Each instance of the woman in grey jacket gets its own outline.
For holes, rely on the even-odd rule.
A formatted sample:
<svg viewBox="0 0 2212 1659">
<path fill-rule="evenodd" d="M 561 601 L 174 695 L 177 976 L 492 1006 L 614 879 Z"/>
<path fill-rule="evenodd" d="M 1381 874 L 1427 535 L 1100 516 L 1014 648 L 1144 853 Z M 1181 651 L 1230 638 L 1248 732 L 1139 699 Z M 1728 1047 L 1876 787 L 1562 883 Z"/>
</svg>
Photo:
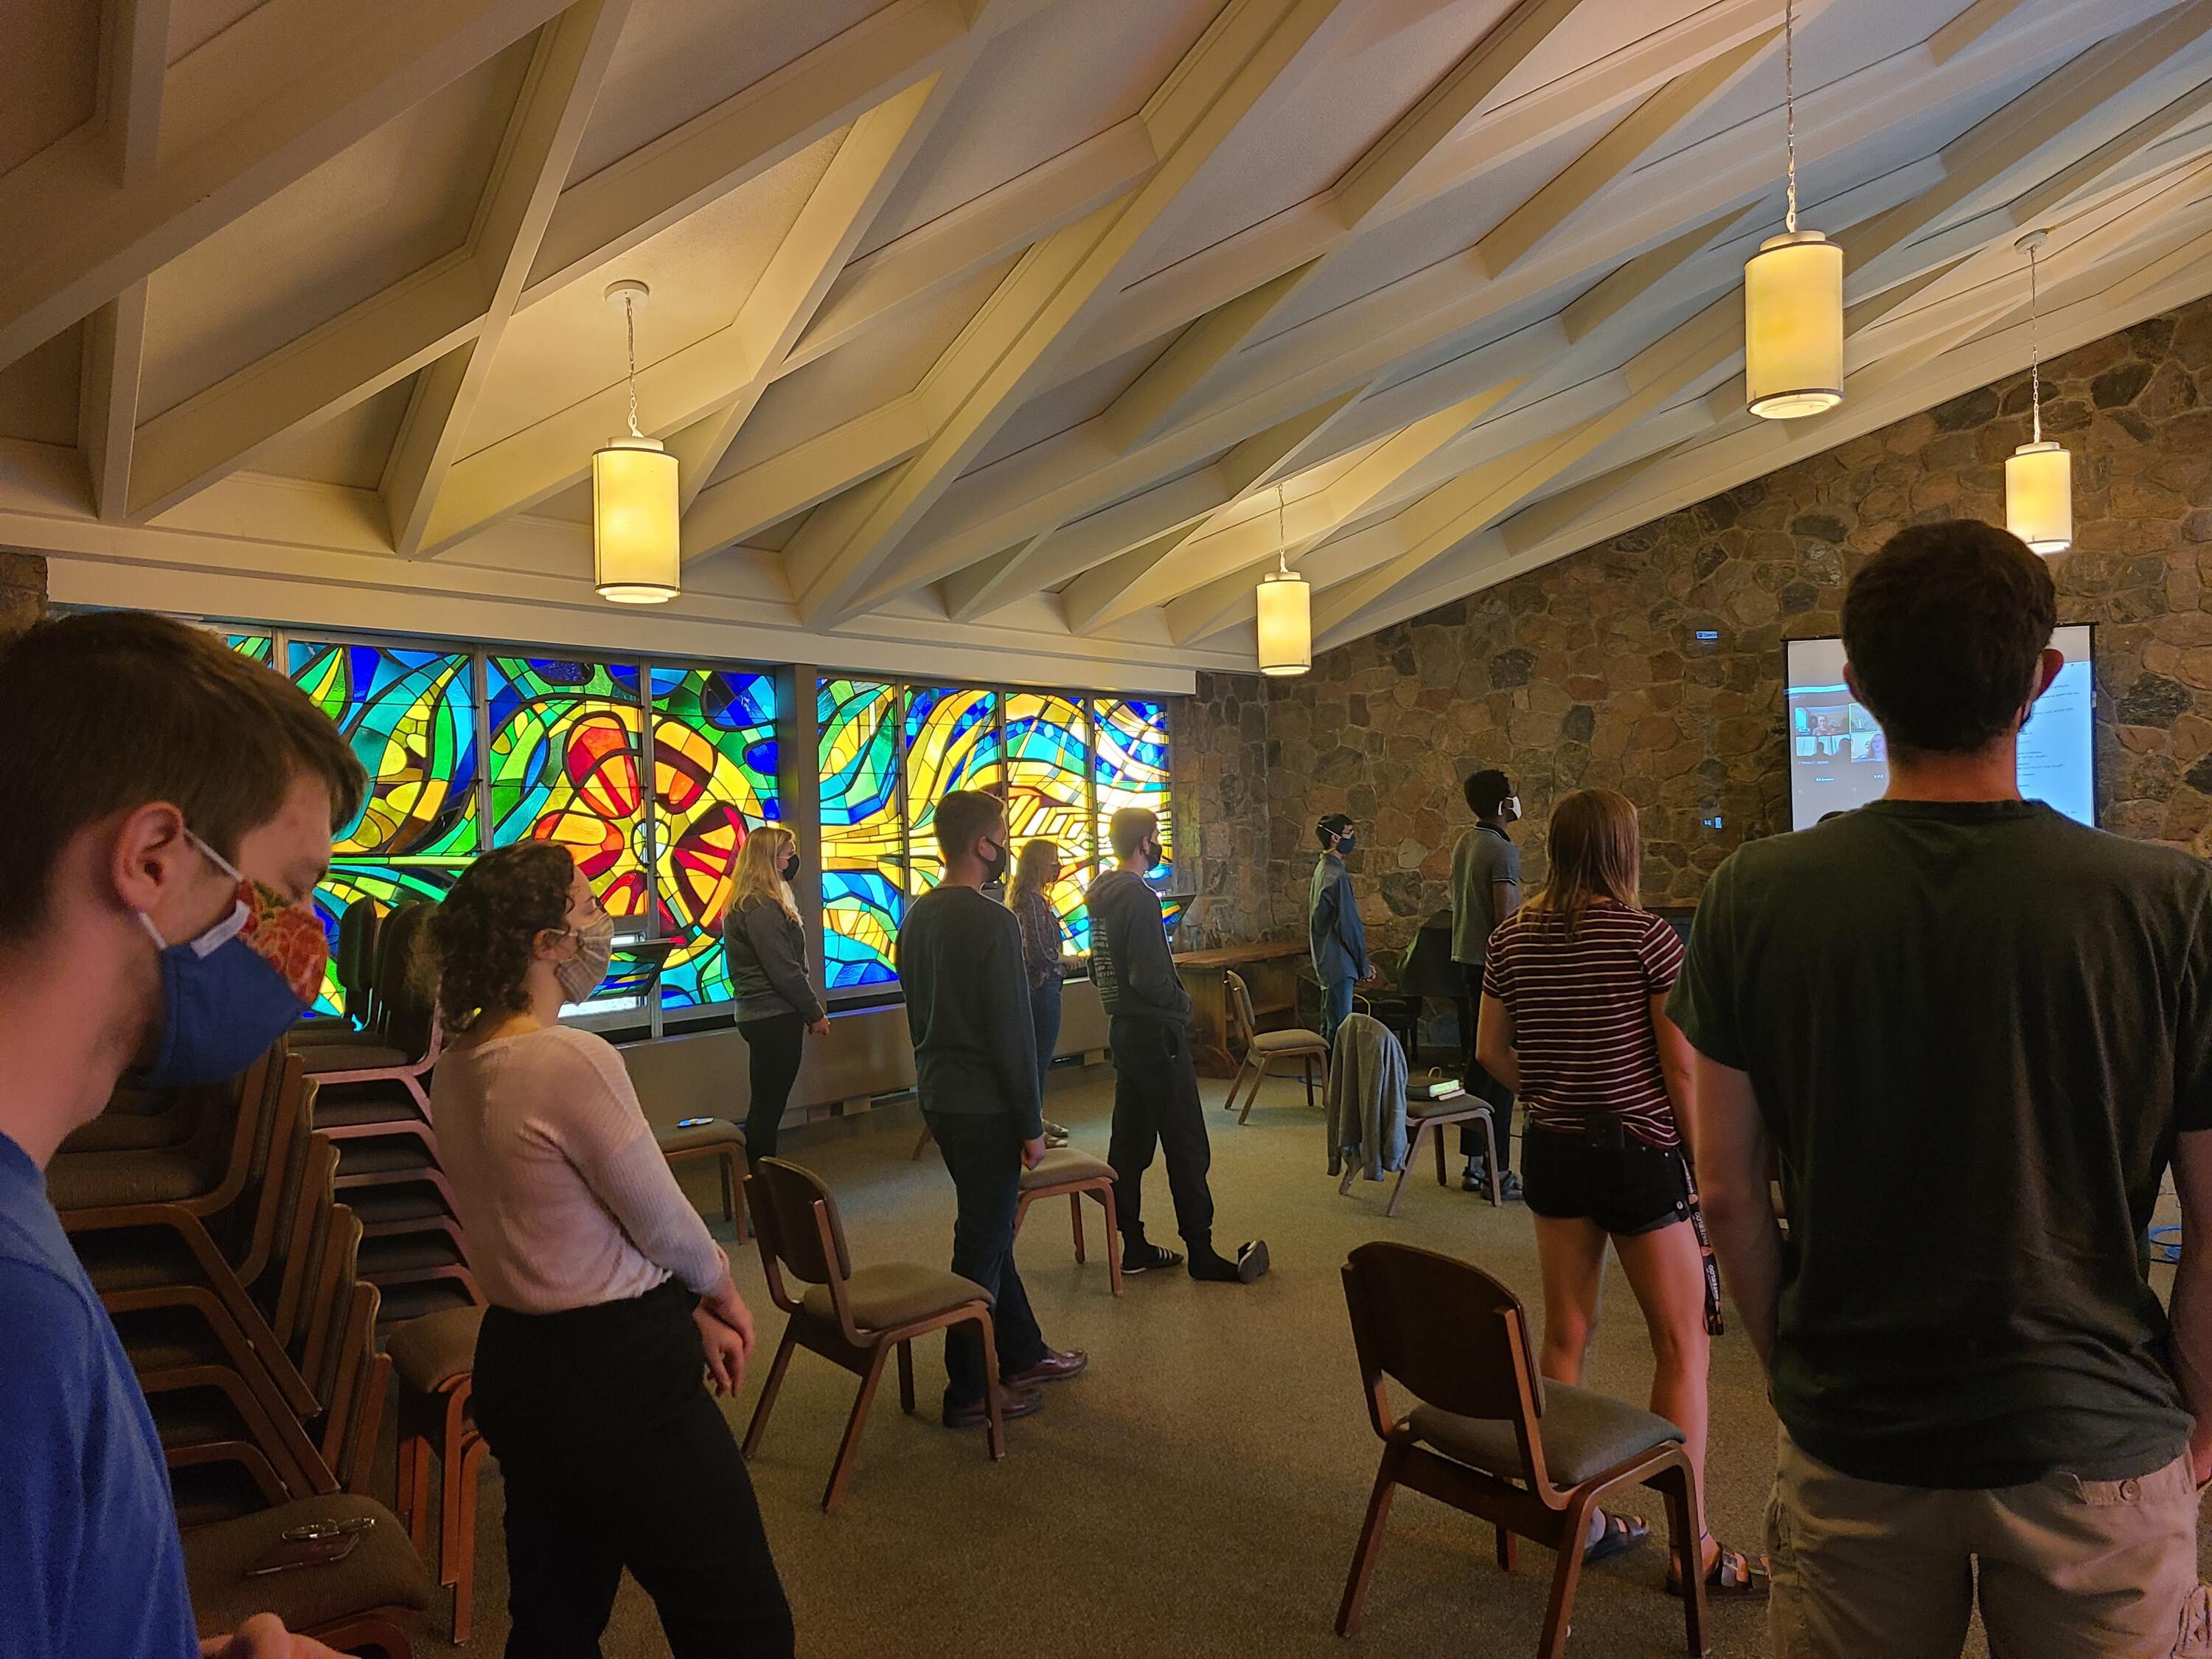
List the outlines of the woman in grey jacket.
<svg viewBox="0 0 2212 1659">
<path fill-rule="evenodd" d="M 722 925 L 738 1026 L 750 1051 L 750 1098 L 744 1127 L 748 1164 L 776 1154 L 778 1127 L 799 1069 L 805 1035 L 827 1036 L 830 1023 L 809 975 L 803 932 L 788 884 L 799 869 L 796 842 L 788 830 L 765 823 L 752 831 L 739 852 L 732 898 Z"/>
</svg>

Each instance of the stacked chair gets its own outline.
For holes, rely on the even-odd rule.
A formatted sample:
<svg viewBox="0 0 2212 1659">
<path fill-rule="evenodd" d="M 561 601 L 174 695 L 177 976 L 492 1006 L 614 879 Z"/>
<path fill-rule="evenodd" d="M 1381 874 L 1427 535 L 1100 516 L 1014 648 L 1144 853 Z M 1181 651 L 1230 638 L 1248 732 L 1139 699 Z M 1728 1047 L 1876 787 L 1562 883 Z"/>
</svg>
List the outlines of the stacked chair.
<svg viewBox="0 0 2212 1659">
<path fill-rule="evenodd" d="M 338 1146 L 338 1189 L 363 1223 L 362 1274 L 383 1292 L 382 1319 L 386 1330 L 410 1317 L 481 1303 L 428 1117 L 427 1078 L 440 1049 L 428 931 L 435 906 L 424 902 L 404 904 L 355 927 L 350 950 L 347 931 L 363 900 L 342 917 L 337 961 L 349 1015 L 345 1024 L 306 1021 L 291 1034 L 290 1045 L 319 1088 L 313 1127 Z"/>
<path fill-rule="evenodd" d="M 298 1059 L 275 1049 L 228 1085 L 118 1100 L 108 1113 L 66 1141 L 48 1170 L 49 1193 L 112 1319 L 153 1412 L 174 1488 L 196 1615 L 211 1635 L 265 1607 L 335 1647 L 398 1657 L 410 1653 L 410 1614 L 428 1603 L 430 1580 L 398 1520 L 366 1495 L 392 1365 L 374 1346 L 380 1292 L 356 1276 L 362 1224 L 336 1197 L 337 1148 L 310 1127 L 313 1087 Z M 247 1568 L 300 1528 L 339 1528 L 359 1538 L 343 1560 L 267 1577 L 248 1576 Z"/>
</svg>

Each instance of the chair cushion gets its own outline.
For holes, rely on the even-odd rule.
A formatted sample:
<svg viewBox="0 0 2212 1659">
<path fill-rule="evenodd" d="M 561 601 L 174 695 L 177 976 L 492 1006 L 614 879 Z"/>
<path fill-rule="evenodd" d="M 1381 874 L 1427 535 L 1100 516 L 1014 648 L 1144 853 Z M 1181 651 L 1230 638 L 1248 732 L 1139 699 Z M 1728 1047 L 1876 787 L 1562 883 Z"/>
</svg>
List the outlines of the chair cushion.
<svg viewBox="0 0 2212 1659">
<path fill-rule="evenodd" d="M 743 1131 L 737 1124 L 726 1119 L 714 1118 L 686 1127 L 672 1126 L 656 1127 L 653 1133 L 660 1151 L 665 1154 L 696 1151 L 726 1146 L 741 1148 L 745 1145 Z"/>
<path fill-rule="evenodd" d="M 343 1045 L 300 1045 L 293 1050 L 301 1060 L 305 1072 L 311 1076 L 331 1073 L 410 1067 L 416 1060 L 398 1048 L 379 1043 Z"/>
<path fill-rule="evenodd" d="M 1326 1054 L 1329 1044 L 1317 1033 L 1308 1030 L 1293 1028 L 1258 1033 L 1252 1040 L 1251 1048 L 1263 1055 L 1308 1051 Z"/>
<path fill-rule="evenodd" d="M 1643 1453 L 1684 1437 L 1674 1424 L 1643 1408 L 1589 1390 L 1547 1382 L 1539 1426 L 1547 1474 L 1556 1486 L 1572 1486 Z M 1495 1475 L 1517 1479 L 1522 1470 L 1514 1429 L 1511 1422 L 1466 1418 L 1423 1404 L 1415 1407 L 1407 1418 L 1415 1437 L 1443 1455 Z"/>
<path fill-rule="evenodd" d="M 45 1176 L 49 1200 L 58 1211 L 182 1201 L 203 1196 L 212 1189 L 217 1179 L 180 1149 L 161 1148 L 125 1152 L 61 1153 L 51 1159 Z"/>
<path fill-rule="evenodd" d="M 994 1297 L 980 1285 L 945 1270 L 902 1262 L 859 1267 L 848 1282 L 848 1298 L 856 1326 L 866 1330 L 881 1330 L 917 1322 L 975 1301 L 990 1306 Z M 827 1285 L 811 1285 L 805 1292 L 802 1304 L 808 1315 L 833 1325 L 837 1316 Z"/>
<path fill-rule="evenodd" d="M 184 1534 L 184 1541 L 190 1596 L 199 1630 L 208 1635 L 230 1632 L 257 1611 L 273 1610 L 295 1632 L 307 1632 L 380 1607 L 423 1609 L 435 1588 L 402 1522 L 371 1498 L 338 1493 L 309 1498 Z M 278 1541 L 284 1530 L 308 1523 L 367 1516 L 374 1521 L 343 1561 L 265 1577 L 246 1577 L 244 1571 Z"/>
<path fill-rule="evenodd" d="M 477 1340 L 486 1309 L 480 1305 L 445 1310 L 410 1320 L 392 1328 L 386 1349 L 402 1386 L 423 1393 L 434 1393 L 455 1378 L 472 1371 Z"/>
<path fill-rule="evenodd" d="M 1021 1190 L 1031 1192 L 1079 1182 L 1115 1179 L 1111 1165 L 1091 1154 L 1066 1146 L 1048 1150 L 1036 1168 L 1024 1170 L 1020 1181 Z"/>
<path fill-rule="evenodd" d="M 1462 1093 L 1437 1099 L 1408 1098 L 1407 1109 L 1408 1117 L 1425 1118 L 1450 1118 L 1455 1116 L 1473 1116 L 1486 1113 L 1490 1110 L 1486 1103 L 1478 1098 Z"/>
</svg>

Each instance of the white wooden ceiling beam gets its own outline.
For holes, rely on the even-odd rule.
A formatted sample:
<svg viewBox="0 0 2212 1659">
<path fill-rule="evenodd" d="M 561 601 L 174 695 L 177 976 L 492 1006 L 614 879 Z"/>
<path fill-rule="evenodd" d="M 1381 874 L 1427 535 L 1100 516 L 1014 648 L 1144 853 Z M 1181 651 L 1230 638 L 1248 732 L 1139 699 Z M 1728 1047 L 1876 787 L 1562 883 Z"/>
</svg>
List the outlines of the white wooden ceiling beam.
<svg viewBox="0 0 2212 1659">
<path fill-rule="evenodd" d="M 1328 216 L 1336 223 L 1336 244 L 1346 243 L 1403 192 L 1407 179 L 1582 3 L 1583 0 L 1517 0 L 1511 11 L 1455 63 L 1419 102 L 1368 148 L 1325 196 Z M 1116 399 L 1107 413 L 1108 431 L 1125 448 L 1134 448 L 1187 416 L 1214 374 L 1303 289 L 1326 262 L 1318 253 L 1255 285 L 1199 319 Z"/>
<path fill-rule="evenodd" d="M 447 353 L 419 376 L 381 482 L 395 551 L 410 559 L 420 551 L 434 502 L 456 459 L 583 134 L 633 0 L 581 0 L 542 33 L 482 198 L 470 239 L 472 259 L 491 298 L 476 337 Z"/>
<path fill-rule="evenodd" d="M 1163 160 L 1137 191 L 1035 246 L 927 377 L 928 395 L 946 411 L 929 442 L 914 459 L 816 514 L 794 538 L 786 558 L 802 619 L 811 626 L 849 621 L 854 600 L 915 522 L 981 451 L 1001 424 L 1038 386 L 1076 325 L 1087 321 L 1102 293 L 1110 295 L 1131 255 L 1199 169 L 1263 94 L 1303 58 L 1304 49 L 1338 9 L 1339 0 L 1231 0 L 1147 104 L 1142 116 Z"/>
<path fill-rule="evenodd" d="M 2025 0 L 1975 0 L 1929 38 L 1929 50 L 1939 64 L 1976 46 L 2024 3 Z"/>
<path fill-rule="evenodd" d="M 81 368 L 78 445 L 85 459 L 94 513 L 106 521 L 119 521 L 125 514 L 143 360 L 148 286 L 142 278 L 105 303 L 88 319 Z M 170 0 L 110 0 L 104 16 L 101 40 L 101 113 L 112 176 L 118 186 L 133 186 L 149 176 L 157 161 L 171 10 Z"/>
<path fill-rule="evenodd" d="M 827 289 L 840 249 L 849 250 L 889 184 L 885 174 L 912 154 L 908 142 L 926 110 L 939 109 L 939 76 L 908 86 L 857 119 L 761 278 L 729 325 L 638 369 L 638 405 L 649 434 L 665 438 L 700 427 L 683 441 L 699 477 L 709 471 L 779 365 L 781 356 Z M 511 513 L 526 510 L 589 476 L 592 453 L 627 422 L 628 380 L 618 373 L 593 393 L 457 461 L 432 512 L 422 550 L 434 556 Z"/>
<path fill-rule="evenodd" d="M 813 507 L 851 485 L 882 473 L 913 454 L 926 442 L 930 429 L 928 413 L 919 396 L 910 393 L 864 412 L 815 438 L 706 484 L 682 519 L 683 558 L 687 562 L 706 557 Z"/>
<path fill-rule="evenodd" d="M 562 9 L 562 0 L 386 0 L 377 6 L 331 6 L 324 0 L 267 0 L 165 72 L 159 156 L 150 173 L 133 185 L 118 184 L 106 170 L 106 139 L 96 125 L 47 149 L 0 179 L 0 223 L 38 229 L 14 239 L 0 273 L 0 366 L 12 362 L 419 101 L 535 30 Z"/>
</svg>

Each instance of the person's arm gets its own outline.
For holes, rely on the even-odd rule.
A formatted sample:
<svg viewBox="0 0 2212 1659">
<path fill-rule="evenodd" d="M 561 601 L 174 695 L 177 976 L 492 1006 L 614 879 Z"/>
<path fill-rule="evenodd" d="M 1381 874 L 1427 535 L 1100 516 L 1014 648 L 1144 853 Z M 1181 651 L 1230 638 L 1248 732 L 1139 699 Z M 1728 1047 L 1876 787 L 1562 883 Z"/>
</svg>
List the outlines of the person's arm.
<svg viewBox="0 0 2212 1659">
<path fill-rule="evenodd" d="M 1676 1122 L 1686 1133 L 1694 1103 L 1696 1051 L 1666 1012 L 1668 993 L 1662 990 L 1650 996 L 1651 1019 L 1664 1082 Z"/>
<path fill-rule="evenodd" d="M 1517 1094 L 1522 1085 L 1514 1043 L 1513 1018 L 1509 1006 L 1498 996 L 1486 989 L 1481 999 L 1476 1045 L 1476 1060 L 1485 1073 L 1506 1089 Z"/>
<path fill-rule="evenodd" d="M 1519 905 L 1519 884 L 1516 880 L 1493 880 L 1491 884 L 1492 908 L 1494 922 L 1502 922 L 1516 912 Z"/>
<path fill-rule="evenodd" d="M 1009 912 L 994 906 L 995 912 L 978 911 L 984 924 L 979 930 L 977 970 L 978 1002 L 988 1024 L 984 1038 L 1006 1099 L 1013 1103 L 1024 1141 L 1041 1147 L 1043 1130 L 1034 1029 L 1029 1017 L 1029 981 L 1018 923 Z"/>
<path fill-rule="evenodd" d="M 1115 958 L 1124 983 L 1139 1000 L 1154 1006 L 1171 1009 L 1182 1005 L 1184 994 L 1165 930 L 1164 914 L 1151 889 L 1141 887 L 1126 902 L 1130 908 L 1121 943 L 1124 948 Z M 1149 907 L 1149 918 L 1143 913 Z"/>
<path fill-rule="evenodd" d="M 250 1618 L 233 1634 L 205 1640 L 199 1644 L 203 1659 L 342 1659 L 336 1650 L 310 1638 L 289 1632 L 275 1613 L 263 1613 Z"/>
<path fill-rule="evenodd" d="M 1699 1195 L 1715 1255 L 1762 1365 L 1770 1369 L 1782 1274 L 1782 1237 L 1768 1192 L 1773 1146 L 1747 1074 L 1695 1051 L 1685 1128 L 1689 1139 Z"/>
<path fill-rule="evenodd" d="M 2196 1481 L 2200 1487 L 2212 1480 L 2212 1129 L 2181 1133 L 2176 1136 L 2172 1170 L 2182 1212 L 2181 1254 L 2169 1303 L 2173 1370 L 2185 1404 L 2196 1421 L 2188 1443 Z"/>
<path fill-rule="evenodd" d="M 724 1322 L 743 1331 L 750 1346 L 751 1318 L 734 1287 L 725 1255 L 679 1187 L 653 1137 L 625 1070 L 609 1046 L 592 1039 L 566 1050 L 573 1058 L 543 1089 L 541 1112 L 555 1129 L 561 1151 L 639 1251 L 698 1295 Z"/>
<path fill-rule="evenodd" d="M 1309 921 L 1310 947 L 1331 939 L 1342 947 L 1343 943 L 1339 925 L 1340 899 L 1340 883 L 1336 878 L 1323 883 L 1314 902 Z"/>
<path fill-rule="evenodd" d="M 802 940 L 797 925 L 779 904 L 762 902 L 748 904 L 741 915 L 747 940 L 776 995 L 812 1026 L 825 1017 L 807 972 Z"/>
</svg>

